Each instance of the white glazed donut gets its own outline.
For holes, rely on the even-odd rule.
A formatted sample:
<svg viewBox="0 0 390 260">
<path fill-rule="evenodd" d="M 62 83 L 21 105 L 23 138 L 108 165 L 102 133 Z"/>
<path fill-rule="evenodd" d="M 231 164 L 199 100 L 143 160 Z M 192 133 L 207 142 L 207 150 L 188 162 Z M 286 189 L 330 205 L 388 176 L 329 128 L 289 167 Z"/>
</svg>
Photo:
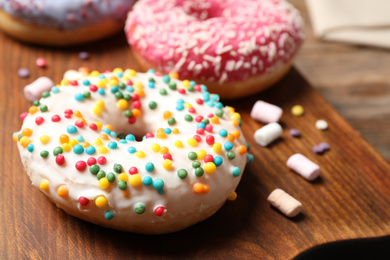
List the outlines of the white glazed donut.
<svg viewBox="0 0 390 260">
<path fill-rule="evenodd" d="M 36 0 L 0 0 L 0 29 L 12 36 L 23 41 L 47 45 L 62 46 L 84 43 L 102 38 L 114 34 L 123 29 L 127 13 L 132 6 L 134 0 Z"/>
<path fill-rule="evenodd" d="M 218 96 L 207 92 L 206 87 L 189 81 L 180 81 L 167 75 L 160 76 L 152 71 L 141 73 L 130 70 L 117 69 L 101 74 L 95 71 L 76 80 L 63 79 L 61 84 L 42 94 L 42 99 L 34 102 L 28 113 L 22 114 L 23 128 L 13 136 L 18 145 L 22 161 L 33 184 L 37 187 L 61 208 L 72 215 L 97 224 L 115 229 L 149 234 L 170 233 L 187 227 L 212 216 L 227 200 L 236 198 L 235 190 L 241 178 L 246 162 L 252 158 L 247 152 L 247 145 L 240 129 L 241 123 L 240 115 L 230 107 L 223 107 Z"/>
</svg>

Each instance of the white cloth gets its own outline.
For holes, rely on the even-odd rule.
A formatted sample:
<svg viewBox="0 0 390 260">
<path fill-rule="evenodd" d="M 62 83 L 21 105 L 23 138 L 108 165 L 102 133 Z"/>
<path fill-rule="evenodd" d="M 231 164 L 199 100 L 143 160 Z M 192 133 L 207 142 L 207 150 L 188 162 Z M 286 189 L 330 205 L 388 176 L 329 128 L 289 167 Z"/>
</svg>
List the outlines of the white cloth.
<svg viewBox="0 0 390 260">
<path fill-rule="evenodd" d="M 344 42 L 390 48 L 390 0 L 306 0 L 306 2 L 313 27 L 314 32 L 317 37 L 326 40 L 340 41 Z"/>
</svg>

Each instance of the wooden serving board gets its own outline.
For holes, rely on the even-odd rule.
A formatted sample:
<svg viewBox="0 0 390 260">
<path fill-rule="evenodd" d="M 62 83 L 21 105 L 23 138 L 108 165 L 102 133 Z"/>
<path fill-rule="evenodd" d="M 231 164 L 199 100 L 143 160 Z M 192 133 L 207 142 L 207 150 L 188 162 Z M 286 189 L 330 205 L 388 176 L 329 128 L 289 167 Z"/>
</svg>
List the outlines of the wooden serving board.
<svg viewBox="0 0 390 260">
<path fill-rule="evenodd" d="M 58 83 L 66 70 L 84 66 L 101 71 L 117 67 L 138 69 L 123 34 L 94 44 L 66 49 L 53 49 L 22 44 L 0 34 L 0 116 L 1 120 L 0 157 L 1 177 L 0 200 L 0 259 L 68 259 L 178 258 L 278 259 L 291 258 L 309 248 L 323 243 L 344 239 L 390 235 L 390 166 L 302 77 L 296 70 L 292 69 L 284 79 L 267 91 L 252 97 L 224 103 L 236 107 L 243 117 L 243 131 L 252 147 L 250 151 L 255 157 L 254 162 L 247 165 L 237 192 L 237 201 L 227 203 L 210 219 L 184 230 L 170 235 L 147 236 L 106 229 L 69 216 L 52 203 L 39 191 L 33 187 L 22 166 L 17 149 L 11 138 L 13 132 L 19 130 L 21 125 L 19 115 L 31 105 L 23 97 L 23 87 L 40 76 L 47 76 Z M 284 131 L 281 139 L 265 149 L 254 142 L 253 133 L 263 125 L 252 120 L 249 115 L 253 105 L 259 98 L 282 107 L 284 111 L 281 121 Z M 292 219 L 287 218 L 269 205 L 266 198 L 274 188 L 282 188 L 303 203 L 304 209 L 300 215 Z M 300 152 L 321 166 L 321 178 L 310 183 L 288 169 L 285 164 L 290 155 Z M 332 149 L 321 156 L 312 152 L 312 146 L 321 142 L 328 142 Z M 305 108 L 305 116 L 297 117 L 291 116 L 290 109 L 297 103 Z M 329 129 L 323 132 L 313 127 L 317 119 L 325 119 L 329 124 Z M 18 78 L 17 71 L 21 66 L 30 69 L 32 75 L 27 79 Z M 45 57 L 49 63 L 47 69 L 39 69 L 34 65 L 37 57 Z M 84 50 L 91 52 L 91 60 L 79 61 L 77 53 Z M 301 129 L 302 138 L 291 138 L 288 131 L 291 127 Z"/>
</svg>

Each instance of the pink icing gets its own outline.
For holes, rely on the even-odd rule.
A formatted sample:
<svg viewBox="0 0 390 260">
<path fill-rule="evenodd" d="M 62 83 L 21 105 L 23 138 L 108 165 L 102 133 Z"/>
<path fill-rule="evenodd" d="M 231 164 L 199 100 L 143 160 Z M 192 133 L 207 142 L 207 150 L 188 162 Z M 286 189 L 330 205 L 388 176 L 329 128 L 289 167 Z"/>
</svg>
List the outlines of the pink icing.
<svg viewBox="0 0 390 260">
<path fill-rule="evenodd" d="M 175 71 L 184 78 L 223 82 L 239 81 L 254 76 L 274 70 L 280 63 L 285 64 L 290 62 L 303 42 L 304 36 L 304 27 L 302 19 L 297 10 L 283 0 L 248 0 L 242 1 L 228 0 L 145 0 L 137 3 L 129 14 L 125 30 L 127 35 L 129 44 L 145 59 L 155 64 L 159 70 L 165 73 Z"/>
</svg>

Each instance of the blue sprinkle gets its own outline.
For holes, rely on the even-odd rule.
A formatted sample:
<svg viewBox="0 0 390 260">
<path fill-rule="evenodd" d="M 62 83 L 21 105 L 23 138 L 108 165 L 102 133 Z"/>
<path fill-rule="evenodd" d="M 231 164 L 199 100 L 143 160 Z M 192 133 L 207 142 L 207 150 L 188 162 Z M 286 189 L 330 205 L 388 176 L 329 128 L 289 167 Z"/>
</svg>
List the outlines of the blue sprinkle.
<svg viewBox="0 0 390 260">
<path fill-rule="evenodd" d="M 183 104 L 177 104 L 176 109 L 176 110 L 181 111 L 185 109 L 183 108 L 185 108 Z"/>
<path fill-rule="evenodd" d="M 209 107 L 214 107 L 215 105 L 215 101 L 211 100 L 209 101 L 205 104 Z"/>
<path fill-rule="evenodd" d="M 164 133 L 169 134 L 171 134 L 172 130 L 170 128 L 166 128 L 162 131 L 164 131 Z"/>
<path fill-rule="evenodd" d="M 117 136 L 116 132 L 112 131 L 111 131 L 110 135 L 115 138 L 117 138 Z"/>
<path fill-rule="evenodd" d="M 219 156 L 215 156 L 217 157 L 214 157 L 213 161 L 214 163 L 217 167 L 221 165 L 223 163 L 223 159 Z"/>
<path fill-rule="evenodd" d="M 117 143 L 113 141 L 108 143 L 108 147 L 111 149 L 116 149 L 117 147 Z"/>
<path fill-rule="evenodd" d="M 221 129 L 218 134 L 222 137 L 226 137 L 228 133 L 226 129 Z"/>
<path fill-rule="evenodd" d="M 84 142 L 84 137 L 81 135 L 79 135 L 74 138 L 79 142 Z"/>
<path fill-rule="evenodd" d="M 111 131 L 109 128 L 105 128 L 101 131 L 108 135 L 110 135 Z"/>
<path fill-rule="evenodd" d="M 59 93 L 60 91 L 58 87 L 54 86 L 51 88 L 51 92 L 55 94 Z"/>
<path fill-rule="evenodd" d="M 165 193 L 166 192 L 162 189 L 161 189 L 157 191 L 159 195 L 164 195 Z"/>
<path fill-rule="evenodd" d="M 110 93 L 115 93 L 119 91 L 119 87 L 117 86 L 112 86 L 110 90 L 112 92 Z"/>
<path fill-rule="evenodd" d="M 228 151 L 232 149 L 233 147 L 233 143 L 228 141 L 229 142 L 225 142 L 224 144 L 224 148 Z"/>
<path fill-rule="evenodd" d="M 155 72 L 155 70 L 153 69 L 149 69 L 147 72 L 147 73 L 154 74 Z"/>
<path fill-rule="evenodd" d="M 126 87 L 126 91 L 130 92 L 130 93 L 134 92 L 134 87 L 129 85 L 129 86 Z"/>
<path fill-rule="evenodd" d="M 176 103 L 179 104 L 183 104 L 186 102 L 184 100 L 180 98 L 181 99 L 178 99 Z"/>
<path fill-rule="evenodd" d="M 100 79 L 105 79 L 106 78 L 104 74 L 101 74 L 97 77 Z"/>
<path fill-rule="evenodd" d="M 157 190 L 162 190 L 164 186 L 164 181 L 162 179 L 158 178 L 158 179 L 153 180 L 153 187 Z"/>
<path fill-rule="evenodd" d="M 120 139 L 119 142 L 119 143 L 126 144 L 128 142 L 124 139 Z"/>
<path fill-rule="evenodd" d="M 247 153 L 246 159 L 247 157 L 247 162 L 250 163 L 254 161 L 254 156 L 251 154 Z"/>
<path fill-rule="evenodd" d="M 98 88 L 98 91 L 97 92 L 101 95 L 105 95 L 105 90 L 102 88 Z"/>
<path fill-rule="evenodd" d="M 205 85 L 201 84 L 200 86 L 202 91 L 207 91 L 207 87 Z"/>
<path fill-rule="evenodd" d="M 170 79 L 169 75 L 164 75 L 162 79 L 164 83 L 169 83 L 170 81 Z"/>
<path fill-rule="evenodd" d="M 201 128 L 205 129 L 205 124 L 201 122 L 197 124 L 197 129 Z"/>
<path fill-rule="evenodd" d="M 146 139 L 146 135 L 142 137 L 142 141 L 144 141 Z"/>
<path fill-rule="evenodd" d="M 194 81 L 190 81 L 190 86 L 194 87 L 196 84 L 196 82 Z"/>
<path fill-rule="evenodd" d="M 142 181 L 144 182 L 142 183 L 146 186 L 148 186 L 152 185 L 153 181 L 151 177 L 149 176 L 145 176 Z"/>
<path fill-rule="evenodd" d="M 76 126 L 72 125 L 69 125 L 67 128 L 67 132 L 71 134 L 77 133 L 77 129 Z"/>
<path fill-rule="evenodd" d="M 148 87 L 153 89 L 154 87 L 155 89 L 155 83 L 151 81 L 148 82 Z"/>
<path fill-rule="evenodd" d="M 232 171 L 233 176 L 236 177 L 240 176 L 241 172 L 241 169 L 238 167 L 234 167 Z"/>
<path fill-rule="evenodd" d="M 117 75 L 118 78 L 122 78 L 123 76 L 123 72 L 118 72 Z"/>
<path fill-rule="evenodd" d="M 108 220 L 109 220 L 113 219 L 114 215 L 111 211 L 106 211 L 104 215 L 104 217 Z"/>
<path fill-rule="evenodd" d="M 210 93 L 208 92 L 204 92 L 203 94 L 202 92 L 202 97 L 203 101 L 209 101 L 210 99 Z"/>
<path fill-rule="evenodd" d="M 90 85 L 90 81 L 86 79 L 83 81 L 83 85 L 88 86 Z"/>
<path fill-rule="evenodd" d="M 77 154 L 80 154 L 84 152 L 84 149 L 82 145 L 78 144 L 76 144 L 73 148 L 73 152 Z"/>
<path fill-rule="evenodd" d="M 135 141 L 136 139 L 134 135 L 130 134 L 129 134 L 124 138 L 128 141 Z"/>
<path fill-rule="evenodd" d="M 75 100 L 80 101 L 82 101 L 84 99 L 84 95 L 81 93 L 76 93 L 75 96 Z"/>
<path fill-rule="evenodd" d="M 34 149 L 34 145 L 30 143 L 27 147 L 27 149 L 29 152 L 33 152 Z"/>
<path fill-rule="evenodd" d="M 127 151 L 132 154 L 134 154 L 136 152 L 136 148 L 132 146 L 133 147 L 129 147 Z"/>
<path fill-rule="evenodd" d="M 149 162 L 145 165 L 145 167 L 146 171 L 151 172 L 155 169 L 153 168 L 155 168 L 153 163 Z"/>
<path fill-rule="evenodd" d="M 94 154 L 96 151 L 96 149 L 92 146 L 88 146 L 85 150 L 86 153 L 90 155 Z"/>
<path fill-rule="evenodd" d="M 215 101 L 219 101 L 220 97 L 218 94 L 213 94 L 212 96 L 212 100 Z"/>
<path fill-rule="evenodd" d="M 223 108 L 223 104 L 221 102 L 217 102 L 215 105 L 216 108 L 221 109 Z"/>
</svg>

